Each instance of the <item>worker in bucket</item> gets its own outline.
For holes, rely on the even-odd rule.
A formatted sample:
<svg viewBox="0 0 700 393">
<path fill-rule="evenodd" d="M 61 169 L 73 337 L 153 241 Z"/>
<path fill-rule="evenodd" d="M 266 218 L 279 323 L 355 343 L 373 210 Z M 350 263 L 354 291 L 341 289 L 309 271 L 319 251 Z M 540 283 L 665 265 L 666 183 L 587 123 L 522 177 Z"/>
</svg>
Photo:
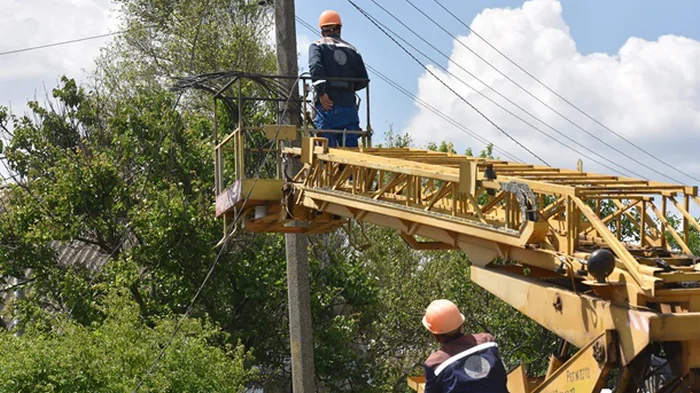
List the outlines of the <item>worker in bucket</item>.
<svg viewBox="0 0 700 393">
<path fill-rule="evenodd" d="M 358 110 L 355 99 L 355 92 L 366 87 L 368 76 L 362 57 L 354 46 L 341 39 L 342 22 L 339 13 L 328 9 L 320 15 L 319 21 L 322 37 L 310 45 L 309 52 L 309 68 L 313 83 L 315 94 L 314 102 L 316 111 L 314 122 L 317 129 L 336 130 L 360 130 Z M 349 147 L 358 147 L 359 134 L 346 133 L 320 133 L 320 136 L 328 139 L 330 147 L 344 146 Z M 366 81 L 347 81 L 325 80 L 330 77 L 341 78 L 358 78 Z"/>
<path fill-rule="evenodd" d="M 472 334 L 466 335 L 462 333 L 462 326 L 465 318 L 453 302 L 444 299 L 440 299 L 432 302 L 428 307 L 422 321 L 426 329 L 431 332 L 436 340 L 440 345 L 440 349 L 432 353 L 423 365 L 426 379 L 425 393 L 460 393 L 464 392 L 483 393 L 508 393 L 507 386 L 507 372 L 498 352 L 498 347 L 492 335 L 486 333 Z"/>
</svg>

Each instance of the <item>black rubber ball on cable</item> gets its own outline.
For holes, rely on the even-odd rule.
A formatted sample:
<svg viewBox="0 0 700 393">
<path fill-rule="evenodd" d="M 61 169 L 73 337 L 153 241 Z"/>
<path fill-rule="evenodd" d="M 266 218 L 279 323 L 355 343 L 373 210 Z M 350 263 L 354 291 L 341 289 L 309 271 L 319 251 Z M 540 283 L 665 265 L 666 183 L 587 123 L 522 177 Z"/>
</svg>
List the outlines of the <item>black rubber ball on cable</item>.
<svg viewBox="0 0 700 393">
<path fill-rule="evenodd" d="M 587 262 L 588 271 L 592 276 L 596 278 L 599 283 L 605 283 L 605 279 L 612 273 L 615 267 L 615 257 L 613 253 L 605 249 L 598 249 L 591 254 Z"/>
</svg>

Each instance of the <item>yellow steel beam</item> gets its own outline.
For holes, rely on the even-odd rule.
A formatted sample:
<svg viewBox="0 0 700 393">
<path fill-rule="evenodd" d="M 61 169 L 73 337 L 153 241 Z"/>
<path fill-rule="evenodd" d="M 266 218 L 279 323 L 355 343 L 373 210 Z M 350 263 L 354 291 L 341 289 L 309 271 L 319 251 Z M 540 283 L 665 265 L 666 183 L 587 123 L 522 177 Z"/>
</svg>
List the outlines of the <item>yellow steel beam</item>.
<svg viewBox="0 0 700 393">
<path fill-rule="evenodd" d="M 396 187 L 400 183 L 406 179 L 405 175 L 400 175 L 402 174 L 395 173 L 392 177 L 382 188 L 375 192 L 373 198 L 378 199 L 386 192 L 390 189 Z"/>
<path fill-rule="evenodd" d="M 580 393 L 598 393 L 605 382 L 605 378 L 609 372 L 615 360 L 615 342 L 612 332 L 604 332 L 582 348 L 533 391 L 532 393 L 561 393 L 565 392 Z"/>
<path fill-rule="evenodd" d="M 451 191 L 447 186 L 452 183 L 444 182 L 438 190 L 432 197 L 424 209 L 425 211 L 429 211 L 434 206 L 437 201 L 443 198 Z"/>
<path fill-rule="evenodd" d="M 648 214 L 646 214 L 646 207 L 641 215 L 644 221 L 644 225 L 645 229 L 649 228 L 652 233 L 651 240 L 658 242 L 661 235 L 659 230 L 654 222 Z M 627 210 L 624 214 L 629 218 L 631 223 L 641 232 L 642 227 L 641 225 L 642 223 L 637 221 L 637 219 L 630 213 Z M 618 208 L 622 208 L 624 205 L 620 201 L 616 200 L 611 200 Z M 651 201 L 642 199 L 645 207 L 647 202 Z M 645 245 L 642 241 L 641 246 Z"/>
<path fill-rule="evenodd" d="M 317 158 L 323 161 L 365 167 L 413 176 L 417 176 L 439 180 L 454 182 L 459 182 L 459 175 L 458 170 L 449 168 L 447 169 L 435 165 L 423 164 L 416 162 L 402 159 L 371 156 L 356 152 L 334 149 L 330 149 L 328 154 L 318 154 Z"/>
<path fill-rule="evenodd" d="M 520 364 L 508 374 L 507 379 L 507 388 L 509 393 L 529 393 L 529 389 L 527 377 L 524 365 Z"/>
<path fill-rule="evenodd" d="M 562 211 L 565 207 L 565 202 L 567 198 L 565 197 L 561 197 L 547 207 L 542 211 L 542 215 L 544 219 L 548 219 L 555 216 Z"/>
<path fill-rule="evenodd" d="M 691 224 L 699 231 L 700 231 L 700 225 L 696 219 L 690 214 L 688 210 L 687 204 L 686 202 L 686 207 L 681 206 L 680 203 L 677 202 L 675 198 L 671 197 L 668 198 L 681 213 L 687 221 Z M 686 199 L 687 203 L 688 199 Z"/>
<path fill-rule="evenodd" d="M 649 318 L 649 336 L 652 341 L 660 342 L 683 341 L 700 340 L 700 330 L 698 328 L 700 321 L 700 312 L 689 312 L 687 313 L 665 314 L 655 314 Z"/>
<path fill-rule="evenodd" d="M 650 321 L 656 313 L 635 310 L 614 304 L 596 297 L 578 294 L 538 280 L 503 272 L 472 266 L 471 277 L 473 281 L 560 337 L 578 347 L 583 347 L 597 338 L 607 330 L 615 330 L 618 334 L 622 365 L 625 365 L 647 346 L 652 338 L 650 334 Z M 660 317 L 659 322 L 653 322 L 656 326 L 666 319 Z M 700 319 L 694 317 L 692 323 L 700 323 Z M 671 333 L 667 331 L 659 334 L 663 335 Z"/>
<path fill-rule="evenodd" d="M 618 206 L 618 210 L 615 211 L 602 219 L 603 224 L 606 224 L 612 220 L 618 218 L 618 217 L 639 204 L 642 201 L 640 200 L 635 201 L 635 202 L 622 207 Z M 582 234 L 586 234 L 588 232 L 593 230 L 593 227 L 589 227 L 589 228 L 583 231 Z"/>
<path fill-rule="evenodd" d="M 505 196 L 505 192 L 503 191 L 499 191 L 490 201 L 481 208 L 482 214 L 486 214 L 491 210 L 497 206 L 503 200 Z"/>
<path fill-rule="evenodd" d="M 427 212 L 422 209 L 391 203 L 384 203 L 378 204 L 374 199 L 358 195 L 354 195 L 313 188 L 305 188 L 303 203 L 306 207 L 320 208 L 321 203 L 326 202 L 351 208 L 393 217 L 410 222 L 419 222 L 432 227 L 441 228 L 458 233 L 490 239 L 499 243 L 522 247 L 528 239 L 521 239 L 521 233 L 513 230 L 507 230 L 493 226 L 482 224 L 475 220 L 470 220 L 436 212 Z"/>
<path fill-rule="evenodd" d="M 218 144 L 215 147 L 217 150 L 222 148 L 235 137 L 239 134 L 239 129 L 236 129 L 223 138 L 223 140 Z"/>
<path fill-rule="evenodd" d="M 272 201 L 279 203 L 282 197 L 282 191 L 283 181 L 274 179 L 242 179 L 237 181 L 230 187 L 217 196 L 216 201 L 216 216 L 219 217 L 229 212 L 235 206 L 247 198 L 250 202 L 249 205 L 253 205 L 256 202 L 265 201 L 269 202 Z"/>
<path fill-rule="evenodd" d="M 425 378 L 424 376 L 420 376 L 412 377 L 408 376 L 410 377 L 407 377 L 407 383 L 409 387 L 410 388 L 414 390 L 418 393 L 424 393 L 425 385 Z"/>
<path fill-rule="evenodd" d="M 691 255 L 693 254 L 685 242 L 673 227 L 668 221 L 664 214 L 660 211 L 658 209 L 652 201 L 650 204 L 652 210 L 660 221 L 661 221 L 665 228 L 672 236 L 680 246 L 684 253 Z"/>
<path fill-rule="evenodd" d="M 640 288 L 653 293 L 653 286 L 649 286 L 642 278 L 638 270 L 639 264 L 629 252 L 613 234 L 608 230 L 606 225 L 602 221 L 582 199 L 573 196 L 572 200 L 586 217 L 600 235 L 612 249 L 624 266 L 634 279 L 635 282 Z"/>
<path fill-rule="evenodd" d="M 326 154 L 317 154 L 318 159 L 324 161 L 370 168 L 408 175 L 453 182 L 459 185 L 459 168 L 445 168 L 437 165 L 425 164 L 419 162 L 395 158 L 390 158 L 368 155 L 353 151 L 332 149 Z M 494 189 L 500 189 L 500 182 L 507 182 L 516 181 L 527 185 L 535 192 L 555 193 L 565 195 L 574 195 L 574 188 L 567 186 L 559 185 L 538 181 L 529 180 L 511 176 L 498 176 L 498 181 L 489 181 L 483 180 L 483 174 L 480 172 L 478 180 L 482 180 L 482 186 Z M 294 149 L 287 149 L 284 151 L 294 151 Z"/>
<path fill-rule="evenodd" d="M 399 233 L 400 237 L 406 241 L 413 249 L 418 250 L 449 250 L 456 249 L 456 246 L 449 244 L 441 242 L 421 242 L 417 241 L 413 235 L 403 233 Z"/>
<path fill-rule="evenodd" d="M 334 190 L 339 188 L 343 183 L 344 182 L 350 178 L 352 174 L 352 167 L 348 166 L 347 166 L 342 169 L 340 174 L 337 178 L 332 187 Z"/>
<path fill-rule="evenodd" d="M 482 180 L 482 186 L 494 189 L 501 189 L 500 183 L 517 182 L 529 186 L 533 192 L 563 196 L 563 195 L 570 196 L 576 195 L 576 191 L 575 187 L 565 185 L 561 185 L 538 181 L 523 179 L 516 176 L 498 176 L 496 181 L 492 181 Z"/>
<path fill-rule="evenodd" d="M 482 223 L 486 224 L 488 222 L 487 221 L 479 206 L 478 202 L 472 194 L 467 194 L 467 197 L 471 203 L 477 216 Z"/>
</svg>

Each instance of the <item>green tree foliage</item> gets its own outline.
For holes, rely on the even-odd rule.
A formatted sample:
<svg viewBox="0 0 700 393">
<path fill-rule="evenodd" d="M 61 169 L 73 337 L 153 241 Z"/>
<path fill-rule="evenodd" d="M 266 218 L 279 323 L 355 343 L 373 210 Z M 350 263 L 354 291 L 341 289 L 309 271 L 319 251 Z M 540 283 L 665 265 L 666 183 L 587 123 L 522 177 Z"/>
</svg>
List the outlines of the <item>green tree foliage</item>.
<svg viewBox="0 0 700 393">
<path fill-rule="evenodd" d="M 692 225 L 689 229 L 689 237 L 687 242 L 688 248 L 692 251 L 694 255 L 700 255 L 700 233 Z M 683 237 L 683 219 L 677 216 L 672 216 L 668 218 L 669 224 Z M 666 239 L 668 243 L 671 247 L 679 252 L 682 252 L 681 247 L 668 230 L 666 233 Z"/>
<path fill-rule="evenodd" d="M 65 79 L 62 87 L 54 91 L 55 107 L 52 111 L 32 103 L 33 116 L 4 118 L 5 130 L 7 162 L 17 182 L 10 187 L 6 198 L 7 206 L 0 224 L 0 275 L 23 277 L 25 269 L 31 269 L 31 287 L 23 301 L 10 311 L 23 323 L 41 319 L 40 310 L 47 307 L 58 312 L 68 312 L 77 321 L 87 325 L 103 318 L 98 294 L 112 285 L 128 288 L 147 320 L 166 313 L 183 313 L 217 254 L 215 245 L 221 237 L 221 228 L 213 213 L 213 176 L 211 161 L 211 144 L 206 129 L 211 126 L 204 118 L 172 111 L 174 97 L 166 91 L 144 90 L 126 102 L 115 102 L 113 112 L 101 104 L 97 95 L 77 87 L 73 81 Z M 210 281 L 194 311 L 195 316 L 209 316 L 230 334 L 230 343 L 240 339 L 247 348 L 256 348 L 260 363 L 279 364 L 287 357 L 284 256 L 281 236 L 239 236 L 219 261 L 219 273 Z M 59 265 L 52 241 L 67 243 L 76 241 L 98 247 L 104 255 L 112 256 L 98 276 L 85 265 Z"/>
<path fill-rule="evenodd" d="M 23 269 L 32 268 L 30 289 L 11 311 L 27 331 L 28 341 L 33 334 L 44 334 L 45 340 L 57 340 L 55 318 L 49 318 L 44 311 L 72 312 L 67 316 L 83 325 L 69 325 L 79 330 L 107 324 L 111 320 L 102 296 L 112 288 L 126 288 L 144 321 L 155 325 L 166 315 L 182 313 L 216 255 L 214 245 L 221 236 L 219 222 L 213 217 L 213 174 L 211 170 L 210 120 L 200 114 L 172 111 L 175 99 L 170 92 L 150 88 L 136 89 L 129 101 L 112 98 L 111 105 L 103 105 L 102 97 L 65 79 L 61 88 L 55 90 L 53 109 L 31 103 L 32 117 L 5 117 L 6 158 L 17 180 L 8 195 L 9 206 L 0 227 L 0 265 L 4 275 L 22 276 Z M 312 249 L 312 299 L 318 379 L 329 389 L 359 391 L 404 391 L 406 374 L 420 372 L 419 364 L 435 345 L 419 323 L 424 308 L 433 298 L 446 297 L 459 302 L 468 317 L 468 330 L 490 331 L 498 336 L 510 365 L 517 360 L 535 360 L 535 370 L 542 367 L 541 348 L 553 345 L 550 336 L 468 281 L 469 259 L 460 252 L 412 252 L 392 231 L 369 227 L 365 233 L 355 226 L 347 235 L 342 232 L 314 237 Z M 223 258 L 193 311 L 193 317 L 208 317 L 229 335 L 212 340 L 223 347 L 239 342 L 252 350 L 265 385 L 285 387 L 289 372 L 281 367 L 288 356 L 285 267 L 283 241 L 281 236 L 240 234 Z M 57 265 L 55 251 L 48 242 L 82 241 L 98 247 L 112 258 L 98 275 L 83 265 Z M 387 139 L 397 147 L 411 143 L 408 136 Z M 88 364 L 74 364 L 72 368 L 92 372 Z M 60 375 L 64 371 L 51 369 L 49 375 Z M 85 351 L 98 351 L 89 344 Z M 368 250 L 358 244 L 373 245 Z M 125 380 L 133 374 L 120 374 Z"/>
<path fill-rule="evenodd" d="M 407 148 L 412 146 L 412 140 L 411 136 L 407 133 L 401 134 L 397 134 L 393 129 L 393 124 L 389 124 L 388 129 L 384 135 L 384 142 L 377 145 L 380 148 L 384 147 L 403 148 Z"/>
<path fill-rule="evenodd" d="M 0 145 L 13 180 L 3 193 L 0 226 L 0 278 L 18 277 L 26 296 L 4 305 L 6 314 L 19 320 L 23 336 L 0 334 L 0 391 L 128 391 L 143 373 L 172 331 L 175 315 L 182 315 L 217 255 L 216 243 L 221 239 L 221 222 L 215 219 L 211 97 L 194 92 L 178 95 L 169 90 L 172 78 L 231 69 L 274 74 L 274 52 L 268 41 L 270 11 L 244 0 L 117 0 L 127 32 L 102 53 L 93 86 L 80 86 L 65 77 L 48 105 L 29 103 L 30 115 L 16 116 L 0 107 Z M 409 249 L 395 232 L 378 227 L 354 225 L 347 230 L 312 237 L 311 257 L 313 325 L 318 382 L 330 391 L 375 392 L 406 391 L 405 376 L 421 373 L 420 364 L 436 345 L 419 323 L 425 308 L 434 298 L 450 298 L 459 304 L 467 318 L 467 331 L 487 331 L 496 335 L 508 366 L 525 360 L 533 374 L 545 369 L 545 354 L 556 345 L 552 335 L 469 281 L 469 257 L 461 252 L 419 252 Z M 218 262 L 217 268 L 184 326 L 144 390 L 155 392 L 184 391 L 236 391 L 249 380 L 257 379 L 273 391 L 289 391 L 289 358 L 284 240 L 281 236 L 238 233 Z M 96 247 L 108 260 L 99 266 L 58 263 L 57 246 L 77 243 Z M 268 105 L 246 105 L 244 116 L 256 125 L 270 121 L 275 112 Z M 390 126 L 384 146 L 404 149 L 412 145 L 411 135 L 394 133 Z M 240 115 L 221 110 L 222 129 L 230 131 Z M 428 149 L 456 154 L 453 145 L 446 141 L 429 145 Z M 493 146 L 487 146 L 478 156 L 493 159 Z M 246 85 L 244 94 L 255 92 L 256 86 Z"/>
<path fill-rule="evenodd" d="M 429 150 L 453 154 L 457 154 L 457 153 L 452 142 L 443 141 L 438 145 L 437 143 L 433 142 L 429 142 L 426 148 Z"/>
<path fill-rule="evenodd" d="M 167 340 L 175 325 L 177 319 L 167 316 L 159 317 L 150 327 L 141 322 L 138 305 L 125 295 L 112 291 L 107 295 L 102 307 L 105 318 L 103 322 L 85 326 L 69 322 L 62 325 L 62 332 L 52 334 L 30 326 L 20 338 L 9 332 L 0 332 L 0 391 L 24 393 L 47 392 L 93 392 L 97 393 L 128 392 L 132 390 L 150 367 L 154 355 Z M 173 340 L 170 351 L 166 353 L 150 378 L 142 385 L 141 392 L 222 392 L 238 393 L 257 376 L 257 369 L 251 368 L 252 356 L 240 345 L 216 345 L 223 333 L 209 323 L 186 319 L 181 328 L 181 334 Z"/>
<path fill-rule="evenodd" d="M 480 153 L 478 157 L 483 158 L 493 159 L 497 159 L 499 158 L 493 156 L 494 145 L 492 144 L 488 144 Z M 466 149 L 465 154 L 467 156 L 473 157 L 474 155 L 471 147 L 470 147 Z"/>
<path fill-rule="evenodd" d="M 171 78 L 228 70 L 264 73 L 274 73 L 276 66 L 273 47 L 269 43 L 273 26 L 270 9 L 245 0 L 116 0 L 123 26 L 127 31 L 118 37 L 113 44 L 106 48 L 98 61 L 97 80 L 99 88 L 107 94 L 127 94 L 137 86 L 150 86 L 158 88 L 172 83 Z M 210 111 L 210 100 L 204 103 L 196 100 L 183 103 L 196 107 L 206 104 Z"/>
</svg>

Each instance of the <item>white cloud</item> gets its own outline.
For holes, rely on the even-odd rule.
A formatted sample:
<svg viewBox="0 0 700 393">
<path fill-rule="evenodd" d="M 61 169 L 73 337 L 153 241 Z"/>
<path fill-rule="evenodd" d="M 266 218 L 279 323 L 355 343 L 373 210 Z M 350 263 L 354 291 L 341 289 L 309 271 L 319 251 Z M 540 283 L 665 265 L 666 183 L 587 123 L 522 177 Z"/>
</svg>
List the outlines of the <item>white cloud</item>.
<svg viewBox="0 0 700 393">
<path fill-rule="evenodd" d="M 118 23 L 113 4 L 108 0 L 0 0 L 0 4 L 3 11 L 0 15 L 0 52 L 64 41 L 116 31 Z M 8 55 L 0 57 L 0 105 L 12 105 L 13 109 L 22 111 L 26 100 L 44 96 L 44 86 L 49 92 L 56 84 L 61 74 L 81 80 L 94 68 L 94 59 L 99 53 L 99 48 L 109 41 L 109 37 L 93 40 Z"/>
<path fill-rule="evenodd" d="M 584 55 L 578 52 L 562 14 L 562 7 L 558 0 L 532 0 L 515 9 L 487 9 L 476 16 L 471 25 L 478 33 L 547 85 L 626 138 L 675 166 L 700 178 L 700 165 L 696 155 L 700 139 L 700 42 L 688 38 L 669 35 L 650 41 L 632 37 L 613 55 L 598 53 Z M 546 122 L 597 152 L 643 175 L 660 180 L 667 180 L 604 146 L 531 98 L 455 41 L 451 55 L 452 59 Z M 567 149 L 510 116 L 440 69 L 431 66 L 431 70 L 518 140 L 554 165 L 575 168 L 577 159 L 583 158 L 586 169 L 607 173 L 612 172 Z M 669 174 L 673 172 L 592 122 L 521 72 L 474 35 L 467 35 L 460 40 L 541 99 L 603 140 L 643 162 Z M 518 147 L 427 73 L 419 78 L 419 97 L 508 151 L 529 162 L 536 163 L 536 159 Z M 422 144 L 434 140 L 451 140 L 463 150 L 467 147 L 482 148 L 481 144 L 422 107 L 408 125 L 415 141 Z M 449 71 L 558 139 L 563 138 L 502 100 L 451 62 Z M 676 178 L 688 182 L 692 181 L 676 173 Z"/>
</svg>

